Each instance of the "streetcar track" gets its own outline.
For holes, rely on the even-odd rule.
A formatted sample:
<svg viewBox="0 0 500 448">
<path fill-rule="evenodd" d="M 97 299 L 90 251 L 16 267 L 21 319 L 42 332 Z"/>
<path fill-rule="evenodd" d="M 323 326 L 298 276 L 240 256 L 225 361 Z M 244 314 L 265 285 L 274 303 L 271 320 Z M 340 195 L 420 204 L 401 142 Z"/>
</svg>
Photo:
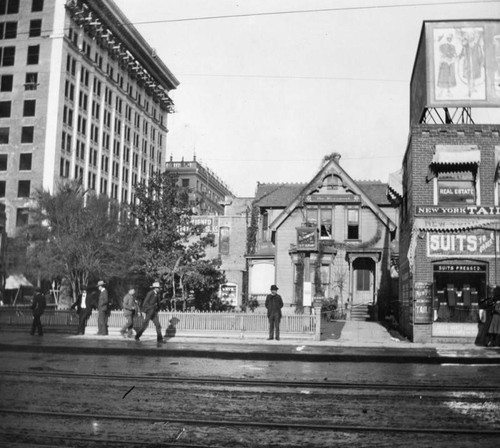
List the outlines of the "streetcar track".
<svg viewBox="0 0 500 448">
<path fill-rule="evenodd" d="M 220 420 L 201 419 L 193 417 L 187 418 L 170 418 L 149 417 L 137 415 L 113 414 L 96 414 L 90 415 L 82 413 L 57 412 L 26 410 L 20 410 L 0 408 L 0 414 L 30 415 L 42 417 L 74 419 L 81 421 L 85 419 L 94 421 L 105 420 L 131 421 L 145 423 L 181 424 L 185 426 L 205 426 L 253 428 L 280 430 L 299 430 L 365 433 L 369 432 L 437 434 L 451 434 L 495 436 L 500 435 L 500 429 L 460 428 L 430 428 L 400 427 L 334 424 L 312 424 L 305 422 L 279 422 L 239 420 Z"/>
<path fill-rule="evenodd" d="M 86 379 L 122 381 L 132 382 L 136 381 L 145 382 L 194 384 L 205 385 L 254 387 L 297 388 L 350 389 L 359 389 L 413 391 L 437 391 L 470 392 L 500 392 L 500 386 L 451 385 L 400 384 L 360 383 L 353 383 L 330 381 L 284 381 L 232 378 L 175 377 L 157 376 L 104 374 L 63 372 L 31 371 L 0 371 L 0 375 L 50 377 L 70 379 Z"/>
</svg>

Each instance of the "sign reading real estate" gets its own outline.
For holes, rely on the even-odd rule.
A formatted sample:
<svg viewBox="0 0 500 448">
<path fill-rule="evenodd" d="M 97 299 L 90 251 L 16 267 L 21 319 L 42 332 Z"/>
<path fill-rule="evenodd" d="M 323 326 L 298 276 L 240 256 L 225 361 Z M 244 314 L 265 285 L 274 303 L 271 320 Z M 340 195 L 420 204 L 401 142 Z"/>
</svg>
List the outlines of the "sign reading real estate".
<svg viewBox="0 0 500 448">
<path fill-rule="evenodd" d="M 470 230 L 459 233 L 450 232 L 438 233 L 427 233 L 427 253 L 428 257 L 477 258 L 491 258 L 500 257 L 500 237 L 497 232 L 492 230 L 480 229 Z"/>
</svg>

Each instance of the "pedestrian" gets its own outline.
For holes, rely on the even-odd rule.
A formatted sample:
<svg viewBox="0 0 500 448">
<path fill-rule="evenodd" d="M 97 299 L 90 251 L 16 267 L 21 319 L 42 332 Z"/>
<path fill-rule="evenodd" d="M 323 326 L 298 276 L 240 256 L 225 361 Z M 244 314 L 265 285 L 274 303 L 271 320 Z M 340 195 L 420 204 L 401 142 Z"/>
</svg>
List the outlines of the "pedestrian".
<svg viewBox="0 0 500 448">
<path fill-rule="evenodd" d="M 154 282 L 151 287 L 151 290 L 147 294 L 142 304 L 142 312 L 145 313 L 145 319 L 143 324 L 140 330 L 136 333 L 135 340 L 139 341 L 141 336 L 148 327 L 149 321 L 153 322 L 156 328 L 157 338 L 157 343 L 162 343 L 166 342 L 163 338 L 161 331 L 161 325 L 159 319 L 158 314 L 160 307 L 161 301 L 162 303 L 160 292 L 160 282 Z"/>
<path fill-rule="evenodd" d="M 87 323 L 92 313 L 92 310 L 97 308 L 97 304 L 95 302 L 95 295 L 88 291 L 87 286 L 81 286 L 81 292 L 76 301 L 72 304 L 71 309 L 76 309 L 79 317 L 79 322 L 76 334 L 79 335 L 84 335 Z"/>
<path fill-rule="evenodd" d="M 98 330 L 97 335 L 108 335 L 108 321 L 110 309 L 108 294 L 106 287 L 106 283 L 100 279 L 97 284 L 99 290 L 98 307 Z"/>
<path fill-rule="evenodd" d="M 270 287 L 271 293 L 267 295 L 265 305 L 267 309 L 267 314 L 269 321 L 269 336 L 268 340 L 274 340 L 272 339 L 280 340 L 280 331 L 279 327 L 281 318 L 282 316 L 281 309 L 283 306 L 283 301 L 281 297 L 277 292 L 278 288 L 275 284 Z"/>
<path fill-rule="evenodd" d="M 123 299 L 123 313 L 126 320 L 125 325 L 121 328 L 120 332 L 123 337 L 127 337 L 131 338 L 133 334 L 133 320 L 136 313 L 139 314 L 139 307 L 137 301 L 135 297 L 135 287 L 130 287 L 127 293 Z"/>
<path fill-rule="evenodd" d="M 488 333 L 488 341 L 487 346 L 500 346 L 500 298 L 496 298 L 496 301 L 494 306 L 492 318 L 489 326 Z"/>
<path fill-rule="evenodd" d="M 33 322 L 31 325 L 31 329 L 30 333 L 32 336 L 35 334 L 35 330 L 38 331 L 38 336 L 43 336 L 43 331 L 41 318 L 47 304 L 45 300 L 45 296 L 42 292 L 41 288 L 37 286 L 35 289 L 35 294 L 31 303 L 31 308 L 33 311 Z"/>
</svg>

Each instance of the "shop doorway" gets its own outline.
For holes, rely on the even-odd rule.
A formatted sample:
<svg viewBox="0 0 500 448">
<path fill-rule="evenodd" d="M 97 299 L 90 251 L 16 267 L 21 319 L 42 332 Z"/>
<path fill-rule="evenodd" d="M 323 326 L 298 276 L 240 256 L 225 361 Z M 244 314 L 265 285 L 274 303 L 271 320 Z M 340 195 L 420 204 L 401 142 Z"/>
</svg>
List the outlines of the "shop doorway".
<svg viewBox="0 0 500 448">
<path fill-rule="evenodd" d="M 369 304 L 373 302 L 374 298 L 375 268 L 375 262 L 369 258 L 357 258 L 353 263 L 353 305 Z"/>
<path fill-rule="evenodd" d="M 438 263 L 433 265 L 434 301 L 434 310 L 437 311 L 437 320 L 443 322 L 477 322 L 479 302 L 485 299 L 487 295 L 487 264 Z"/>
</svg>

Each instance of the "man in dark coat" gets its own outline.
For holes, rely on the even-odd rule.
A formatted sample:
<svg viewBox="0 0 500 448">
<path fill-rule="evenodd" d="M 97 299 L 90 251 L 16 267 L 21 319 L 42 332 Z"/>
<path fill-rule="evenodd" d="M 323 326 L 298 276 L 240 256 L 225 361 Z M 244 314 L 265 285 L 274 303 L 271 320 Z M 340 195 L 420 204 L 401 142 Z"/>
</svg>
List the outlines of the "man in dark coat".
<svg viewBox="0 0 500 448">
<path fill-rule="evenodd" d="M 33 335 L 35 334 L 35 330 L 37 330 L 39 336 L 43 336 L 43 331 L 41 321 L 41 317 L 43 314 L 46 307 L 46 300 L 44 295 L 42 292 L 40 287 L 36 287 L 31 307 L 33 314 L 33 320 L 31 329 L 30 334 Z"/>
<path fill-rule="evenodd" d="M 110 309 L 108 301 L 108 292 L 106 289 L 106 285 L 104 281 L 100 280 L 97 285 L 99 290 L 98 309 L 98 330 L 97 335 L 108 335 L 108 321 Z"/>
<path fill-rule="evenodd" d="M 162 343 L 166 342 L 163 338 L 161 330 L 161 326 L 158 315 L 158 312 L 160 308 L 161 299 L 160 290 L 160 282 L 154 282 L 151 287 L 151 289 L 146 296 L 143 302 L 141 307 L 141 311 L 146 314 L 143 326 L 141 328 L 137 333 L 135 337 L 135 341 L 139 341 L 141 336 L 148 327 L 149 321 L 153 321 L 156 328 L 157 338 L 157 343 Z"/>
<path fill-rule="evenodd" d="M 267 314 L 269 321 L 269 336 L 268 340 L 277 339 L 275 340 L 280 340 L 280 332 L 279 328 L 280 322 L 282 316 L 281 309 L 283 306 L 283 302 L 281 296 L 277 294 L 278 288 L 276 285 L 272 285 L 270 289 L 271 289 L 271 293 L 267 295 L 265 305 L 267 309 Z"/>
<path fill-rule="evenodd" d="M 97 308 L 97 304 L 95 300 L 95 294 L 87 290 L 87 287 L 83 286 L 81 288 L 81 293 L 75 302 L 71 307 L 72 310 L 76 308 L 79 319 L 79 323 L 76 335 L 84 335 L 87 322 L 90 317 L 92 313 L 92 310 Z"/>
</svg>

